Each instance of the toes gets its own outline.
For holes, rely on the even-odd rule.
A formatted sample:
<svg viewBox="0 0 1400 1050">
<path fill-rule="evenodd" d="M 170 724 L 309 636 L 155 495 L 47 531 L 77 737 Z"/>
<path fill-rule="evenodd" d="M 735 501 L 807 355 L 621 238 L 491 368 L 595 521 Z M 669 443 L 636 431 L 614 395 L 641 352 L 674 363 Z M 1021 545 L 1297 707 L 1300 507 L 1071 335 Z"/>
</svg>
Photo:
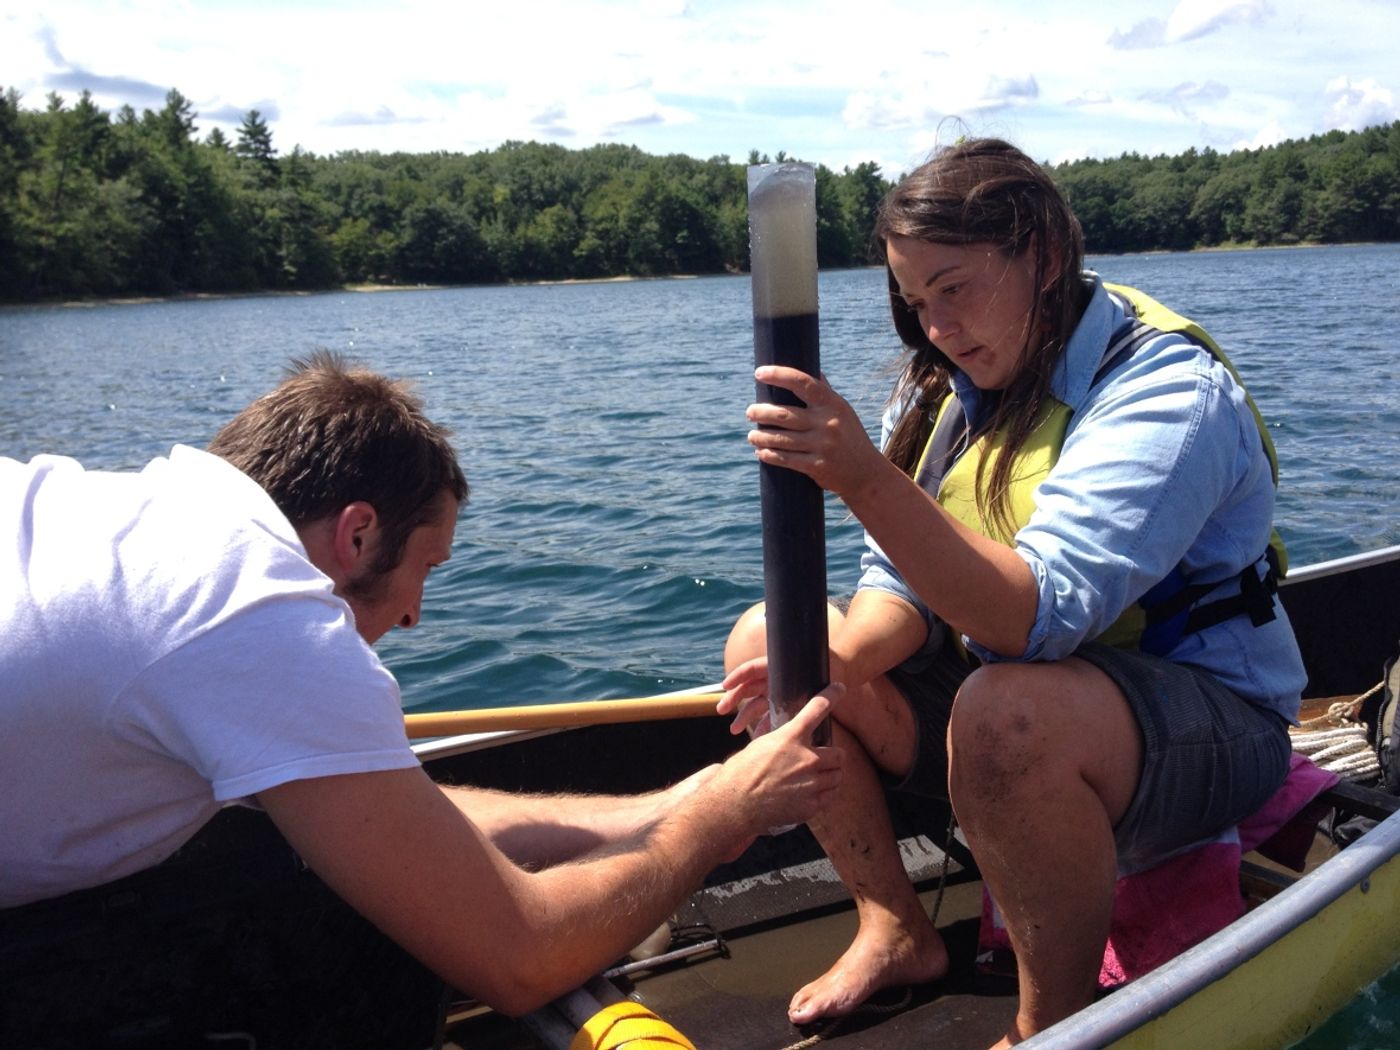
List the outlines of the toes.
<svg viewBox="0 0 1400 1050">
<path fill-rule="evenodd" d="M 847 989 L 843 988 L 839 980 L 833 980 L 829 974 L 797 991 L 791 1001 L 788 1012 L 789 1020 L 795 1024 L 806 1024 L 823 1018 L 843 1015 L 850 1012 L 862 999 L 858 994 L 854 999 Z"/>
<path fill-rule="evenodd" d="M 813 1001 L 813 985 L 807 985 L 797 991 L 790 1002 L 788 1012 L 789 1020 L 795 1024 L 802 1024 L 817 1017 L 817 1009 Z"/>
<path fill-rule="evenodd" d="M 801 988 L 793 997 L 790 1003 L 788 1012 L 789 1020 L 795 1024 L 804 1024 L 818 1019 L 828 1013 L 832 1004 L 826 1001 L 827 997 L 824 994 L 823 981 L 819 980 Z"/>
</svg>

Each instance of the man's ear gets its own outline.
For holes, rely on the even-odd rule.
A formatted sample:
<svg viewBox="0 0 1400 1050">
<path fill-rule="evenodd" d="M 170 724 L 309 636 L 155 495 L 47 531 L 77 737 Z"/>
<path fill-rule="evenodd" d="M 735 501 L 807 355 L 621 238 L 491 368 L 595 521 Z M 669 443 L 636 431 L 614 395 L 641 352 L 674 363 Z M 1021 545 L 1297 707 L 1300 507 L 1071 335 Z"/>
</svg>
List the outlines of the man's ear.
<svg viewBox="0 0 1400 1050">
<path fill-rule="evenodd" d="M 377 514 L 372 505 L 364 501 L 356 501 L 345 506 L 335 518 L 332 540 L 333 553 L 338 567 L 346 578 L 355 578 L 371 563 L 375 555 L 375 545 L 377 538 Z"/>
</svg>

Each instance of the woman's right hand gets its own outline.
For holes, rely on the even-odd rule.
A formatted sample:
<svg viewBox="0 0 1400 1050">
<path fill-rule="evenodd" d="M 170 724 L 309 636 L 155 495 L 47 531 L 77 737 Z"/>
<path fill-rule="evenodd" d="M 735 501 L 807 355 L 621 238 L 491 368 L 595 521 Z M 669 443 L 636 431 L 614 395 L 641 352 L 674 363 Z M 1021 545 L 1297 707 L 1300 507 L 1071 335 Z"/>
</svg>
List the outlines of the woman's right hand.
<svg viewBox="0 0 1400 1050">
<path fill-rule="evenodd" d="M 790 367 L 767 365 L 755 370 L 756 381 L 791 392 L 806 407 L 765 403 L 750 404 L 745 415 L 757 427 L 747 435 L 758 459 L 765 464 L 792 469 L 809 476 L 819 486 L 846 501 L 889 465 L 870 438 L 853 407 L 824 380 Z"/>
</svg>

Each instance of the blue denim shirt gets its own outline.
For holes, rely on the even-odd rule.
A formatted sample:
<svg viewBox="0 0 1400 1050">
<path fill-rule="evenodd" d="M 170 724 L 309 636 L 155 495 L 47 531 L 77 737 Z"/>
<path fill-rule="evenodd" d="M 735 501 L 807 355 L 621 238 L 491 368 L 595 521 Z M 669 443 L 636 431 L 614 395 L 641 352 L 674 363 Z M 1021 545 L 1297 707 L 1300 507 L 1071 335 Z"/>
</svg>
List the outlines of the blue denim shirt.
<svg viewBox="0 0 1400 1050">
<path fill-rule="evenodd" d="M 1148 590 L 1179 565 L 1188 584 L 1220 581 L 1203 602 L 1237 593 L 1240 570 L 1253 563 L 1262 576 L 1276 498 L 1270 466 L 1243 391 L 1223 365 L 1183 336 L 1166 332 L 1151 339 L 1107 375 L 1095 380 L 1108 340 L 1127 316 L 1091 272 L 1092 298 L 1053 376 L 1051 393 L 1074 411 L 1058 461 L 1035 494 L 1036 511 L 1015 537 L 1015 549 L 1032 571 L 1040 596 L 1026 650 L 1013 656 L 995 653 L 966 637 L 967 648 L 982 660 L 1058 660 L 1099 635 Z M 1245 614 L 1184 637 L 1164 656 L 1203 668 L 1245 698 L 1294 720 L 1306 676 L 1292 629 L 1280 605 L 1276 620 L 1256 629 Z M 868 535 L 860 586 L 887 590 L 913 603 L 930 623 L 930 637 L 914 666 L 942 643 L 944 630 Z M 991 410 L 986 396 L 955 370 L 953 387 L 975 428 Z M 882 423 L 882 446 L 887 441 L 901 406 L 893 406 Z"/>
</svg>

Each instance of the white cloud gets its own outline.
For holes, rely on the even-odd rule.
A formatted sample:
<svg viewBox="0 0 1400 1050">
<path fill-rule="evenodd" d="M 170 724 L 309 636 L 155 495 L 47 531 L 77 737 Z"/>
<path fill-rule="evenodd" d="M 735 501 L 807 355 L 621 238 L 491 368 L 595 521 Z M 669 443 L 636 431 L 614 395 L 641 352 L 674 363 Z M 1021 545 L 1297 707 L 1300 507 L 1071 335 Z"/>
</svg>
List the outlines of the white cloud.
<svg viewBox="0 0 1400 1050">
<path fill-rule="evenodd" d="M 1109 46 L 1116 49 L 1129 50 L 1160 47 L 1166 42 L 1166 24 L 1162 19 L 1151 18 L 1135 23 L 1127 32 L 1113 31 L 1108 40 Z"/>
<path fill-rule="evenodd" d="M 1369 77 L 1353 83 L 1349 77 L 1341 76 L 1330 81 L 1324 91 L 1329 103 L 1326 119 L 1327 128 L 1354 131 L 1370 126 L 1387 123 L 1400 119 L 1400 108 L 1396 104 L 1393 92 Z"/>
<path fill-rule="evenodd" d="M 1017 72 L 1004 75 L 977 68 L 965 62 L 953 63 L 941 60 L 923 76 L 887 73 L 873 89 L 854 92 L 847 99 L 841 117 L 847 129 L 880 131 L 926 128 L 947 117 L 964 117 L 1031 104 L 1040 96 L 1040 89 L 1034 75 Z"/>
<path fill-rule="evenodd" d="M 1168 17 L 1165 28 L 1165 39 L 1169 44 L 1189 41 L 1214 32 L 1228 25 L 1258 25 L 1275 12 L 1269 0 L 1181 0 Z"/>
<path fill-rule="evenodd" d="M 1292 137 L 1397 118 L 1391 89 L 1400 7 L 1390 0 L 1205 0 L 1117 0 L 1106 31 L 1102 9 L 1032 0 L 990 0 L 950 7 L 917 0 L 741 0 L 534 0 L 529 4 L 474 5 L 467 19 L 458 0 L 336 1 L 280 0 L 275 10 L 250 0 L 48 0 L 40 4 L 0 1 L 0 86 L 15 86 L 32 108 L 52 89 L 71 97 L 88 84 L 104 108 L 159 106 L 166 90 L 175 86 L 196 105 L 201 130 L 232 127 L 254 106 L 268 117 L 278 149 L 477 150 L 511 139 L 550 139 L 578 147 L 601 141 L 627 141 L 645 150 L 705 156 L 783 150 L 839 168 L 869 158 L 901 170 L 959 132 L 1004 134 L 1038 157 L 1172 152 L 1270 133 Z"/>
<path fill-rule="evenodd" d="M 1150 49 L 1194 40 L 1231 25 L 1257 26 L 1273 15 L 1274 9 L 1269 0 L 1181 0 L 1166 19 L 1151 17 L 1135 22 L 1127 32 L 1117 30 L 1111 31 L 1108 41 L 1110 47 L 1122 50 Z"/>
<path fill-rule="evenodd" d="M 1038 85 L 1033 74 L 1003 78 L 998 76 L 988 77 L 978 109 L 992 109 L 1023 104 L 1031 101 L 1038 97 L 1040 93 Z"/>
<path fill-rule="evenodd" d="M 878 94 L 870 92 L 857 92 L 849 97 L 842 112 L 842 120 L 847 128 L 858 131 L 899 129 L 914 126 L 938 119 L 939 114 L 926 103 L 926 96 L 901 93 L 895 94 Z"/>
<path fill-rule="evenodd" d="M 1296 136 L 1290 135 L 1284 127 L 1276 120 L 1271 120 L 1265 125 L 1251 138 L 1239 140 L 1232 144 L 1231 149 L 1238 150 L 1242 149 L 1251 150 L 1273 146 Z"/>
<path fill-rule="evenodd" d="M 1164 90 L 1145 91 L 1142 97 L 1146 100 L 1163 104 L 1186 116 L 1194 118 L 1197 107 L 1203 104 L 1208 106 L 1223 101 L 1231 94 L 1226 86 L 1216 81 L 1207 81 L 1203 83 L 1188 81 Z"/>
</svg>

